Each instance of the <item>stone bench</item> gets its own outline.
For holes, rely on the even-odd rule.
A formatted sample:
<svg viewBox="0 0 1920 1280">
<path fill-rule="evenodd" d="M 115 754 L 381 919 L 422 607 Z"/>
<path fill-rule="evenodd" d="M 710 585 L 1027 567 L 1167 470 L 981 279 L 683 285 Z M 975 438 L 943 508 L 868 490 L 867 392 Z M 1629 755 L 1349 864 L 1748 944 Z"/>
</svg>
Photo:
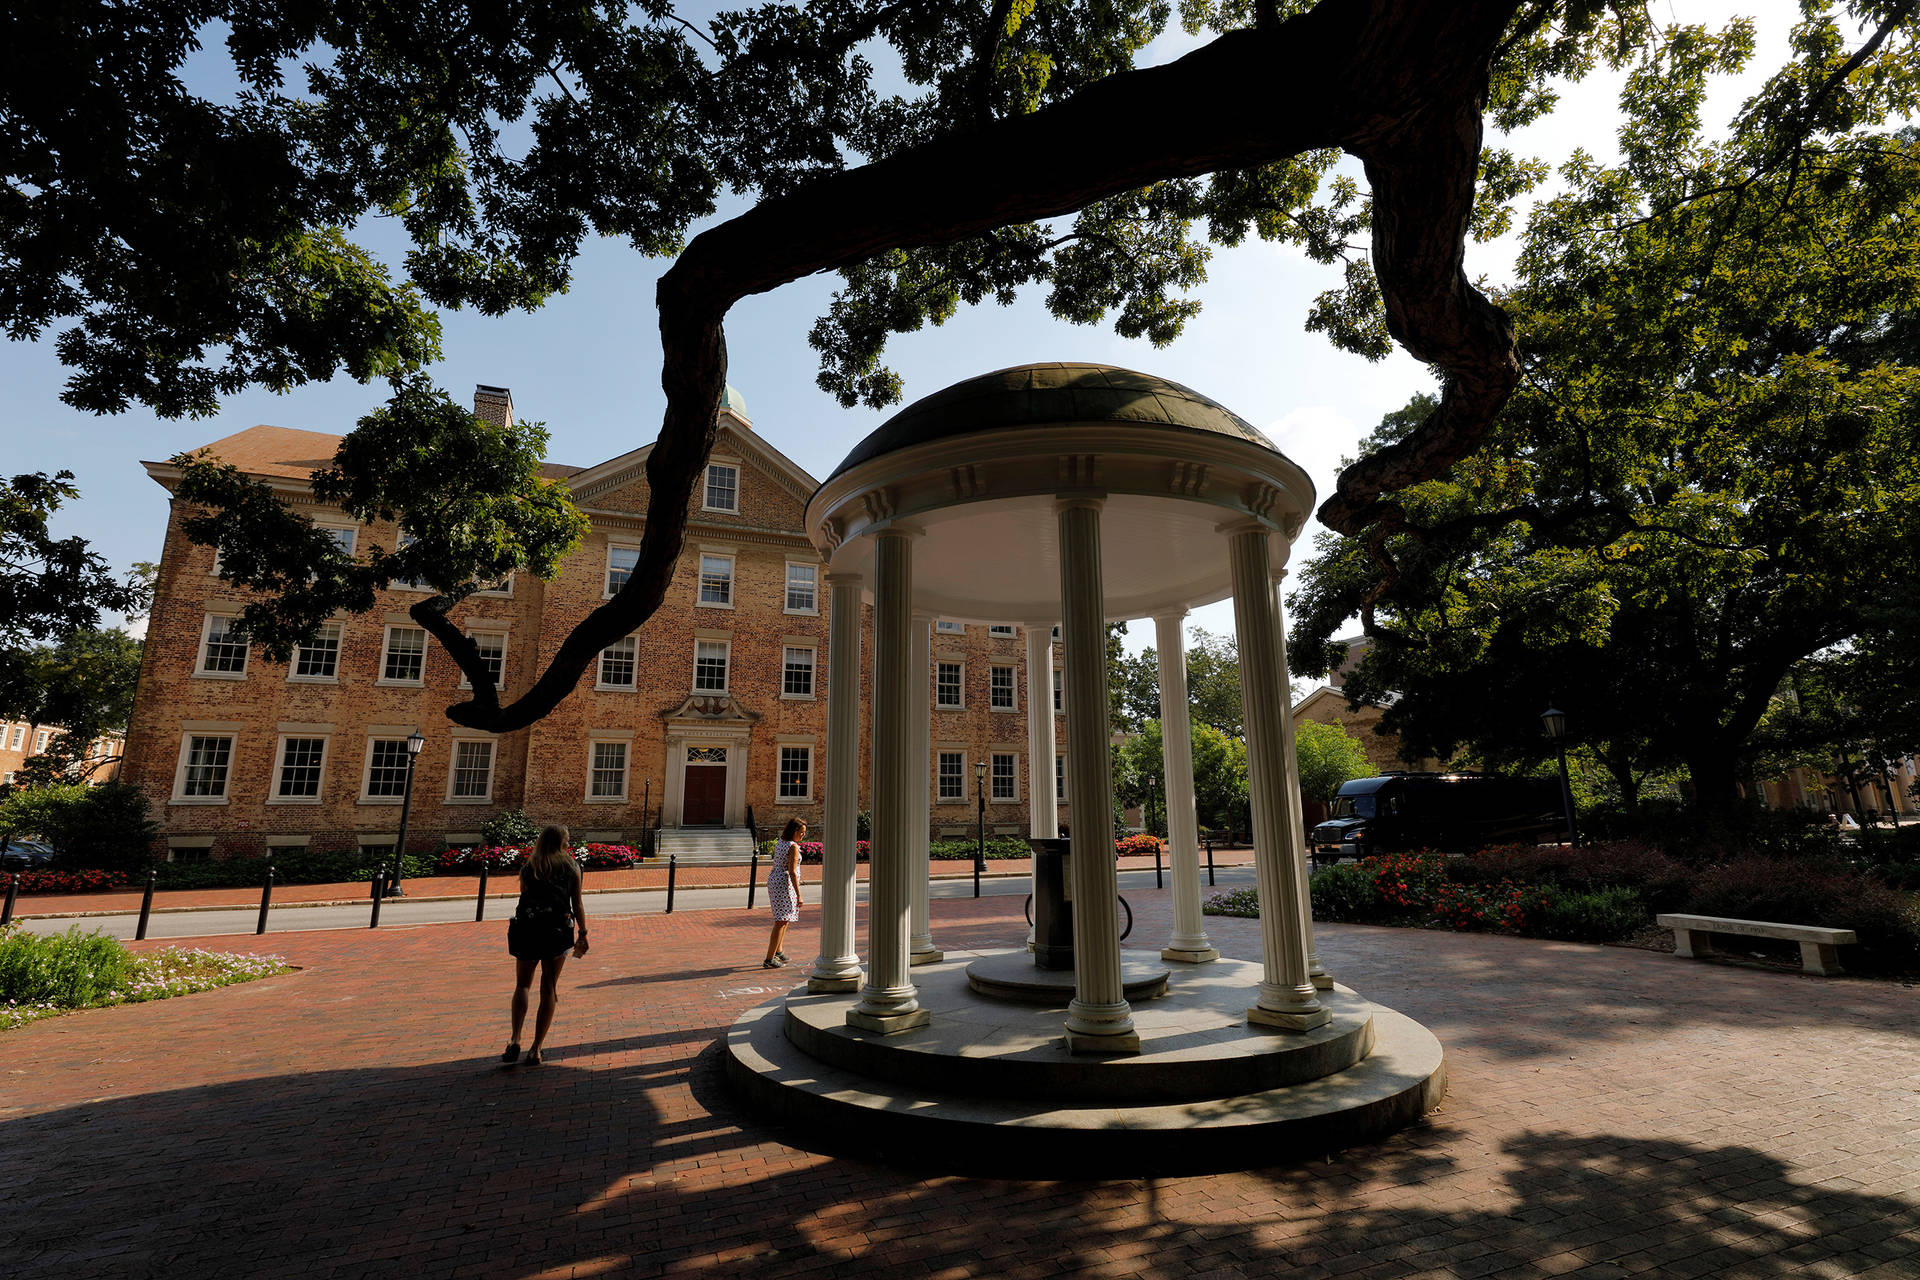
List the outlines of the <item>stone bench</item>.
<svg viewBox="0 0 1920 1280">
<path fill-rule="evenodd" d="M 1687 957 L 1704 957 L 1714 955 L 1709 936 L 1715 933 L 1781 939 L 1799 943 L 1804 971 L 1825 976 L 1841 972 L 1837 946 L 1857 943 L 1857 936 L 1854 930 L 1680 914 L 1660 914 L 1655 919 L 1659 926 L 1672 929 L 1675 935 L 1675 955 Z"/>
</svg>

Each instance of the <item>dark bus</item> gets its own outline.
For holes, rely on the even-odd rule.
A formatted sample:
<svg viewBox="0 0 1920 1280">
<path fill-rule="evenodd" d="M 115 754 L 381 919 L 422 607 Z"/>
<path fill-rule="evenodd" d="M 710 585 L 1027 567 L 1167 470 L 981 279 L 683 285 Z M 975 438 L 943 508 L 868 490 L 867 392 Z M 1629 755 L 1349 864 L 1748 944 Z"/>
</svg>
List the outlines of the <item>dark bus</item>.
<svg viewBox="0 0 1920 1280">
<path fill-rule="evenodd" d="M 1465 852 L 1500 843 L 1536 843 L 1566 830 L 1561 793 L 1557 781 L 1495 777 L 1473 773 L 1390 773 L 1343 783 L 1330 805 L 1329 817 L 1311 830 L 1309 840 L 1316 860 L 1427 848 L 1451 852 Z"/>
</svg>

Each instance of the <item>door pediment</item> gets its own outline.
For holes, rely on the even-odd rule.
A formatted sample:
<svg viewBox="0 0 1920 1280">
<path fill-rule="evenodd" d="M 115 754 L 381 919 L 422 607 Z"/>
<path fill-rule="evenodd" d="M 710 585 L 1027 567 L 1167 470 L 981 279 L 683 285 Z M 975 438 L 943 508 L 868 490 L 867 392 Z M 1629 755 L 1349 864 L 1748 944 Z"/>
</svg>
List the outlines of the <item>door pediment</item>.
<svg viewBox="0 0 1920 1280">
<path fill-rule="evenodd" d="M 691 694 L 673 707 L 661 712 L 660 717 L 671 725 L 695 728 L 725 726 L 744 729 L 759 721 L 760 715 L 747 709 L 731 694 Z"/>
</svg>

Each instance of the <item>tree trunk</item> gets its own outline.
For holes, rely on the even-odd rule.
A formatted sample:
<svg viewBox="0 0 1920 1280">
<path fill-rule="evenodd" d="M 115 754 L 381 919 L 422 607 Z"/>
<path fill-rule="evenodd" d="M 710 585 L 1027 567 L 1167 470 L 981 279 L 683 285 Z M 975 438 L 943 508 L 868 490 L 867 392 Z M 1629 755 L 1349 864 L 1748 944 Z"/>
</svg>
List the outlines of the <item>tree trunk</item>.
<svg viewBox="0 0 1920 1280">
<path fill-rule="evenodd" d="M 1725 753 L 1704 751 L 1689 756 L 1686 762 L 1693 785 L 1696 803 L 1703 812 L 1723 817 L 1732 814 L 1740 806 L 1740 793 L 1734 759 Z"/>
</svg>

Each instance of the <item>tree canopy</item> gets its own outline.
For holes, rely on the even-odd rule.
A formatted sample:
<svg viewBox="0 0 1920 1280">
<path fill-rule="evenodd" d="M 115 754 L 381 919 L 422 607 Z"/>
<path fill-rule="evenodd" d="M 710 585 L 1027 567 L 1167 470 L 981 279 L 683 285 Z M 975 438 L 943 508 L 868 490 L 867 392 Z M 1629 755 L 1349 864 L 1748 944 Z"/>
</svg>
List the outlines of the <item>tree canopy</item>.
<svg viewBox="0 0 1920 1280">
<path fill-rule="evenodd" d="M 1401 528 L 1366 540 L 1326 536 L 1295 594 L 1294 656 L 1309 671 L 1338 661 L 1329 637 L 1357 610 L 1376 642 L 1346 686 L 1360 700 L 1398 694 L 1382 718 L 1415 749 L 1444 757 L 1463 744 L 1492 763 L 1538 758 L 1547 748 L 1537 716 L 1552 701 L 1568 714 L 1569 734 L 1592 747 L 1631 800 L 1637 774 L 1682 763 L 1707 805 L 1730 804 L 1748 744 L 1795 665 L 1871 631 L 1876 610 L 1911 606 L 1920 587 L 1920 326 L 1920 147 L 1912 136 L 1853 130 L 1818 144 L 1781 140 L 1768 84 L 1726 142 L 1703 140 L 1697 110 L 1708 74 L 1746 57 L 1746 33 L 1738 26 L 1719 36 L 1696 30 L 1628 79 L 1622 165 L 1608 168 L 1579 155 L 1565 169 L 1569 192 L 1539 208 L 1527 234 L 1520 285 L 1498 298 L 1516 320 L 1525 354 L 1521 387 L 1488 435 L 1488 449 L 1401 493 Z M 1368 446 L 1391 448 L 1428 409 L 1418 404 L 1383 421 Z"/>
<path fill-rule="evenodd" d="M 411 611 L 460 663 L 476 694 L 448 711 L 455 722 L 501 732 L 530 723 L 558 703 L 600 648 L 644 623 L 662 600 L 683 542 L 685 510 L 711 444 L 726 372 L 725 315 L 737 300 L 819 271 L 841 271 L 844 287 L 813 333 L 824 385 L 848 402 L 886 403 L 900 386 L 879 360 L 886 337 L 1029 285 L 1043 286 L 1057 315 L 1167 342 L 1193 312 L 1209 246 L 1257 235 L 1346 266 L 1346 285 L 1320 300 L 1308 324 L 1373 355 L 1395 341 L 1438 370 L 1443 394 L 1417 428 L 1346 469 L 1320 517 L 1344 533 L 1401 528 L 1392 491 L 1433 476 L 1471 451 L 1519 376 L 1511 325 L 1463 274 L 1465 237 L 1495 234 L 1540 168 L 1482 143 L 1483 115 L 1508 128 L 1552 109 L 1551 78 L 1665 53 L 1641 4 L 1585 0 L 1182 0 L 1179 20 L 1214 37 L 1171 64 L 1137 68 L 1135 58 L 1172 15 L 1167 0 L 763 3 L 692 22 L 664 4 L 245 5 L 219 0 L 140 6 L 57 0 L 9 13 L 0 90 L 0 317 L 14 339 L 55 333 L 73 405 L 107 413 L 142 403 L 165 415 L 203 414 L 246 385 L 284 389 L 341 373 L 407 387 L 440 350 L 435 307 L 532 308 L 568 285 L 570 265 L 588 235 L 620 237 L 645 254 L 675 257 L 656 290 L 667 406 L 647 467 L 651 494 L 639 565 L 625 588 L 572 632 L 527 694 L 502 707 L 445 608 L 496 565 L 501 542 L 421 551 L 434 596 Z M 1869 34 L 1849 53 L 1836 6 L 1809 2 L 1790 66 L 1764 104 L 1787 148 L 1736 157 L 1747 172 L 1774 171 L 1811 139 L 1907 104 L 1910 3 L 1862 0 L 1844 8 Z M 368 494 L 373 466 L 448 428 L 431 395 L 397 396 L 389 411 L 361 423 L 337 459 L 341 494 Z M 305 577 L 271 555 L 232 580 L 291 600 L 248 619 L 269 636 L 318 615 L 304 577 L 337 594 L 342 573 L 316 539 L 289 536 L 313 563 Z M 218 101 L 183 84 L 180 69 L 204 38 L 223 40 L 242 92 Z M 398 276 L 353 237 L 370 218 L 394 219 L 411 243 Z M 547 510 L 515 541 L 532 573 L 565 541 L 565 511 Z M 259 523 L 241 516 L 200 529 L 231 553 Z M 1642 132 L 1654 147 L 1682 105 L 1665 104 Z M 730 192 L 749 207 L 701 230 Z M 1364 169 L 1365 187 L 1333 168 L 1344 152 Z M 397 492 L 411 517 L 432 495 Z"/>
<path fill-rule="evenodd" d="M 1217 635 L 1197 627 L 1191 629 L 1185 660 L 1189 711 L 1193 722 L 1208 725 L 1232 738 L 1244 737 L 1237 644 L 1233 637 Z M 1134 656 L 1110 655 L 1109 676 L 1119 708 L 1113 723 L 1117 732 L 1138 733 L 1148 720 L 1158 720 L 1161 712 L 1157 649 L 1149 647 Z"/>
</svg>

